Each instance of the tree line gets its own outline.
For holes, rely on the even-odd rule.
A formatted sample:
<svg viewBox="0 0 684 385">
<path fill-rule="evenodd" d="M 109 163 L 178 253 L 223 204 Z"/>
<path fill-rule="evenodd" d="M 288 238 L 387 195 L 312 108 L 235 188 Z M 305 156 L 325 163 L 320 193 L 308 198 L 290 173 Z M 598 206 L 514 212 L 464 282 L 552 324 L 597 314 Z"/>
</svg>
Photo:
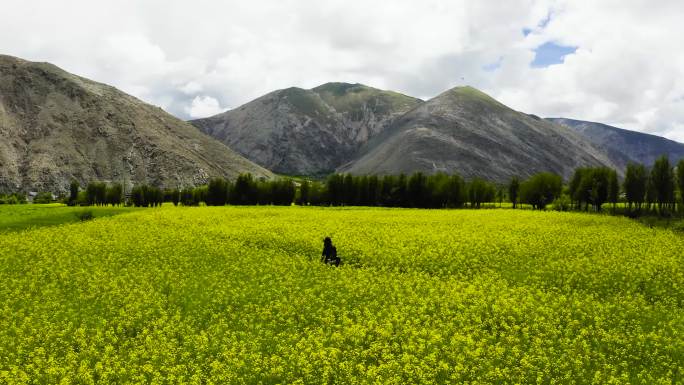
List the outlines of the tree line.
<svg viewBox="0 0 684 385">
<path fill-rule="evenodd" d="M 524 180 L 514 176 L 507 184 L 495 184 L 479 177 L 468 181 L 459 175 L 440 173 L 429 175 L 419 172 L 410 175 L 358 176 L 347 174 L 334 174 L 322 181 L 282 178 L 274 180 L 258 179 L 249 174 L 241 174 L 234 181 L 218 178 L 211 179 L 207 185 L 177 189 L 166 189 L 145 185 L 135 186 L 125 198 L 121 184 L 90 183 L 82 190 L 76 181 L 71 183 L 68 204 L 95 205 L 115 205 L 128 204 L 140 207 L 156 207 L 167 201 L 175 205 L 194 206 L 205 204 L 209 206 L 232 205 L 276 205 L 371 206 L 421 208 L 479 208 L 486 203 L 509 202 L 517 209 L 522 203 L 544 211 L 550 204 L 557 210 L 600 211 L 609 203 L 614 211 L 618 202 L 624 202 L 628 215 L 640 215 L 646 213 L 671 214 L 684 207 L 684 158 L 674 167 L 666 156 L 661 156 L 650 168 L 640 164 L 628 163 L 622 184 L 615 170 L 604 167 L 584 167 L 576 169 L 566 186 L 560 175 L 546 172 L 536 174 Z"/>
</svg>

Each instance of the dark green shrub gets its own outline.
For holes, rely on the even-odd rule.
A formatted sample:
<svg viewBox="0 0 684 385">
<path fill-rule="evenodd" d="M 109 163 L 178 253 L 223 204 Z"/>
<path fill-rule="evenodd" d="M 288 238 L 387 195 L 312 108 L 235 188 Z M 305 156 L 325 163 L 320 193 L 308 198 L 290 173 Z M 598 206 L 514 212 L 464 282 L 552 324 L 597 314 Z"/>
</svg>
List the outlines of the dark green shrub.
<svg viewBox="0 0 684 385">
<path fill-rule="evenodd" d="M 75 214 L 78 219 L 82 222 L 87 221 L 94 219 L 94 215 L 92 210 L 83 210 L 81 211 L 80 211 Z"/>
</svg>

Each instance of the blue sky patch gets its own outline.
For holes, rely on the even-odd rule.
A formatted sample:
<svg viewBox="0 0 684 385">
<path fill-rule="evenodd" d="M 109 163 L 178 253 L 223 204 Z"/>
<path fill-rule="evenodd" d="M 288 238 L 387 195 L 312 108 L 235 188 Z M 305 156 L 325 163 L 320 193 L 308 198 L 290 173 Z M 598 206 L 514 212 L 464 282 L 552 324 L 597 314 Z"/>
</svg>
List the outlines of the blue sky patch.
<svg viewBox="0 0 684 385">
<path fill-rule="evenodd" d="M 549 67 L 550 65 L 563 63 L 565 55 L 573 54 L 577 49 L 577 47 L 569 46 L 562 46 L 552 42 L 547 42 L 535 49 L 535 57 L 532 63 L 532 67 L 539 68 Z"/>
</svg>

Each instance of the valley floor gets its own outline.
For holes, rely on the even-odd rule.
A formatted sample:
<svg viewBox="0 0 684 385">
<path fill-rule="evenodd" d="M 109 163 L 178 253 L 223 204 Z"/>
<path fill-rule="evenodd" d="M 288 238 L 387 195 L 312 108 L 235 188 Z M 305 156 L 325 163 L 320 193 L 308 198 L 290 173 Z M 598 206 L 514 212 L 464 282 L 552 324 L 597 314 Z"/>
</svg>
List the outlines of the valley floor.
<svg viewBox="0 0 684 385">
<path fill-rule="evenodd" d="M 0 383 L 374 383 L 598 383 L 667 384 L 684 382 L 684 238 L 670 230 L 648 227 L 626 218 L 570 213 L 511 210 L 426 210 L 366 208 L 239 207 L 162 208 L 137 210 L 96 220 L 0 232 Z M 331 236 L 344 263 L 339 269 L 319 263 L 324 236 Z"/>
</svg>

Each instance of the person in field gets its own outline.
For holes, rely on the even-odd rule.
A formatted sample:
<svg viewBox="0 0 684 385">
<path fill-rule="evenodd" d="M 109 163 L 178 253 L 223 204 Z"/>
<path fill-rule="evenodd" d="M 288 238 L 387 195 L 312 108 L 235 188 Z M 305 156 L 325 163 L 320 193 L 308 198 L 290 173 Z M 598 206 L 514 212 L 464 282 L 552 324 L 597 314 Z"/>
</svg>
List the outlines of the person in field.
<svg viewBox="0 0 684 385">
<path fill-rule="evenodd" d="M 332 265 L 336 266 L 340 266 L 341 259 L 337 255 L 336 247 L 332 243 L 331 237 L 326 237 L 324 240 L 324 246 L 321 258 L 321 262 Z"/>
</svg>

